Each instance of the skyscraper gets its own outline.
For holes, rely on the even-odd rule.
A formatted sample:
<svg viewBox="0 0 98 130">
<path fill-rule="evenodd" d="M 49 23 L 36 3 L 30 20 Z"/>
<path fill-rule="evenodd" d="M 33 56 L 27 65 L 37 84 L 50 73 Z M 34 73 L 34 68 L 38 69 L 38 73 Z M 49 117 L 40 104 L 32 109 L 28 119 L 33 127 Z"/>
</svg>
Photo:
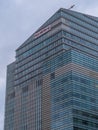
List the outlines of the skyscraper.
<svg viewBox="0 0 98 130">
<path fill-rule="evenodd" d="M 16 59 L 14 63 L 8 65 L 7 70 L 7 81 L 6 94 L 5 117 L 5 123 L 4 130 L 98 130 L 98 18 L 93 16 L 88 15 L 65 9 L 60 9 L 47 21 L 29 38 L 16 50 Z"/>
</svg>

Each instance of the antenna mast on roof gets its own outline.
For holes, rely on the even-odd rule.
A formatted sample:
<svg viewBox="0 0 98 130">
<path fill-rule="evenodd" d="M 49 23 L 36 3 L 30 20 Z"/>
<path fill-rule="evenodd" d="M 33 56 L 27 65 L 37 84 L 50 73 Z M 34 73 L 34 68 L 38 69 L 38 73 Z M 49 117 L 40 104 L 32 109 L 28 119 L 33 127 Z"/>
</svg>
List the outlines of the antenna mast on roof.
<svg viewBox="0 0 98 130">
<path fill-rule="evenodd" d="M 67 9 L 71 10 L 73 8 L 74 8 L 75 5 L 73 5 L 69 8 Z"/>
</svg>

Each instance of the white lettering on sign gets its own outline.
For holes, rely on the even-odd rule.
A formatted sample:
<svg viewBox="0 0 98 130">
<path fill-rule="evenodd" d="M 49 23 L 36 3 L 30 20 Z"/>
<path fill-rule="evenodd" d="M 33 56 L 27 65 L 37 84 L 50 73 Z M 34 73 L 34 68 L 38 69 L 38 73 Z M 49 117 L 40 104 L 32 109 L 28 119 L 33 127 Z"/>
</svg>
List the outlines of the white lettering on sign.
<svg viewBox="0 0 98 130">
<path fill-rule="evenodd" d="M 37 38 L 43 34 L 51 30 L 51 26 L 50 25 L 44 28 L 38 32 L 34 34 L 34 38 Z"/>
</svg>

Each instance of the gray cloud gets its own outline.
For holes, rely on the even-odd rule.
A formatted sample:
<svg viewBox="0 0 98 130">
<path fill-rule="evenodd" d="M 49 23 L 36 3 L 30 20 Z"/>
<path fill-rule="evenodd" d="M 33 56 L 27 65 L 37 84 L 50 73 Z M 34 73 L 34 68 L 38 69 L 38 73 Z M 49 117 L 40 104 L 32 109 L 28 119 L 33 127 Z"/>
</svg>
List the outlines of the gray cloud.
<svg viewBox="0 0 98 130">
<path fill-rule="evenodd" d="M 55 0 L 0 0 L 0 130 L 3 130 L 4 111 L 4 102 L 5 92 L 5 88 L 6 80 L 5 82 L 6 76 L 6 68 L 7 64 L 11 63 L 14 59 L 15 55 L 15 49 L 27 39 L 37 28 L 41 25 L 55 12 L 61 7 L 65 8 L 69 8 L 72 4 L 75 4 L 76 5 L 73 10 L 98 16 L 98 9 L 97 4 L 98 6 L 98 0 Z"/>
</svg>

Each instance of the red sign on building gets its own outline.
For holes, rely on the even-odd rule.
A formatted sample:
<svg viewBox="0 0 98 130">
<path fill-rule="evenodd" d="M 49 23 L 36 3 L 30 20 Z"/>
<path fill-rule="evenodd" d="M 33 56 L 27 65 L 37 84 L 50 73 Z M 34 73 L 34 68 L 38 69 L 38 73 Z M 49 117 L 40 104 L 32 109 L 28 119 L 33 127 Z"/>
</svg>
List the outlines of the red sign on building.
<svg viewBox="0 0 98 130">
<path fill-rule="evenodd" d="M 44 28 L 38 32 L 34 34 L 34 38 L 37 38 L 43 34 L 51 30 L 51 26 L 50 25 Z"/>
</svg>

